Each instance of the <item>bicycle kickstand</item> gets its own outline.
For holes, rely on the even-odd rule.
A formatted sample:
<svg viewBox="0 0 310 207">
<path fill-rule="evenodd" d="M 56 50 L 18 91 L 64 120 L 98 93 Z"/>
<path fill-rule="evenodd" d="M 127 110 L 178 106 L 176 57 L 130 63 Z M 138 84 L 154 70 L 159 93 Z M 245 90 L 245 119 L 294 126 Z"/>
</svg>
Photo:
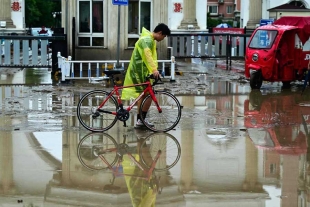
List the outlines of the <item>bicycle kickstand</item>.
<svg viewBox="0 0 310 207">
<path fill-rule="evenodd" d="M 125 127 L 127 127 L 126 122 L 127 121 L 123 121 L 124 124 L 122 125 Z"/>
</svg>

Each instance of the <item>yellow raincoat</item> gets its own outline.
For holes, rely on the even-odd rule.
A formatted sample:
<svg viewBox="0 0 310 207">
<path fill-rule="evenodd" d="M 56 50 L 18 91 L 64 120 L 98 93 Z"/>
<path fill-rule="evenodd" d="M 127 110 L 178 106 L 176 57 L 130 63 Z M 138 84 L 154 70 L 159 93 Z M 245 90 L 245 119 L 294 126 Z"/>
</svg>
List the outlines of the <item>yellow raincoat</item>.
<svg viewBox="0 0 310 207">
<path fill-rule="evenodd" d="M 143 180 L 145 179 L 134 177 L 137 176 L 141 176 L 145 175 L 142 170 L 138 167 L 134 165 L 131 164 L 132 161 L 126 156 L 124 156 L 123 165 L 123 172 L 126 174 L 130 174 L 125 176 L 126 186 L 127 184 L 128 191 L 130 195 L 133 207 L 155 207 L 157 193 L 156 189 L 152 189 L 150 186 L 150 180 Z M 133 155 L 138 161 L 139 159 L 139 155 Z"/>
<path fill-rule="evenodd" d="M 128 69 L 127 69 L 125 78 L 124 82 L 124 86 L 129 85 L 142 83 L 146 81 L 145 77 L 157 70 L 158 66 L 157 60 L 156 43 L 152 34 L 152 33 L 143 27 L 141 36 L 137 42 L 136 42 L 134 50 L 132 54 Z M 132 98 L 137 98 L 143 90 L 145 88 L 142 86 L 137 86 L 123 89 L 121 98 L 124 100 L 129 100 Z"/>
</svg>

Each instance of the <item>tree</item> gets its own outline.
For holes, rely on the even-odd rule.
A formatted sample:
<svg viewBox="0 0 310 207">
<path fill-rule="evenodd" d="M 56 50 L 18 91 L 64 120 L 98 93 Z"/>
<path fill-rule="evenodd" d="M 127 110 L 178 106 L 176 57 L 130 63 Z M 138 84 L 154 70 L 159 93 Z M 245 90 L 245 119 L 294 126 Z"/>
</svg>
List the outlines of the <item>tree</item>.
<svg viewBox="0 0 310 207">
<path fill-rule="evenodd" d="M 25 17 L 26 27 L 31 27 L 35 25 L 39 21 L 41 14 L 37 7 L 36 0 L 25 0 Z"/>
<path fill-rule="evenodd" d="M 52 12 L 58 11 L 57 12 L 61 11 L 61 3 L 60 1 L 40 0 L 25 0 L 25 17 L 26 27 L 40 27 L 44 25 L 44 26 L 49 27 L 53 26 L 55 21 L 52 15 Z"/>
<path fill-rule="evenodd" d="M 207 27 L 210 28 L 216 27 L 218 25 L 222 23 L 222 19 L 214 19 L 211 17 L 209 11 L 207 14 Z"/>
</svg>

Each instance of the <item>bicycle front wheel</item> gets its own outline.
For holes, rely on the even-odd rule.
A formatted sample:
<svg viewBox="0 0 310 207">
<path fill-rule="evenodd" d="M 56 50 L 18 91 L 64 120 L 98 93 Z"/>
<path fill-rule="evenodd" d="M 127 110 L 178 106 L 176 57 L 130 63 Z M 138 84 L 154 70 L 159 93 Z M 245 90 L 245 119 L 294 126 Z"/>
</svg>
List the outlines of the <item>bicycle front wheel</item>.
<svg viewBox="0 0 310 207">
<path fill-rule="evenodd" d="M 77 108 L 77 116 L 82 126 L 91 131 L 96 132 L 102 132 L 107 130 L 111 128 L 117 121 L 117 117 L 110 112 L 116 112 L 118 105 L 116 99 L 112 96 L 108 99 L 109 93 L 101 90 L 95 90 L 89 92 L 82 97 L 78 103 Z M 99 112 L 97 109 L 106 99 L 106 103 L 100 109 L 106 112 Z"/>
<path fill-rule="evenodd" d="M 142 102 L 140 109 L 140 114 L 142 114 L 143 109 L 149 107 L 147 106 L 151 101 L 151 104 L 147 113 L 146 119 L 142 120 L 145 126 L 151 130 L 155 132 L 166 132 L 173 129 L 178 123 L 180 121 L 181 115 L 181 106 L 177 98 L 172 94 L 168 92 L 164 91 L 155 91 L 155 95 L 162 112 L 159 112 L 157 107 L 154 101 L 152 101 L 151 95 L 148 95 Z"/>
<path fill-rule="evenodd" d="M 180 145 L 178 141 L 175 137 L 170 134 L 166 133 L 154 133 L 149 136 L 142 141 L 139 152 L 143 164 L 149 168 L 151 168 L 155 158 L 159 151 L 161 152 L 157 161 L 155 165 L 155 171 L 162 171 L 170 169 L 174 166 L 176 165 L 180 158 L 181 154 L 181 149 Z"/>
<path fill-rule="evenodd" d="M 109 135 L 104 133 L 90 133 L 80 140 L 77 151 L 78 158 L 81 164 L 85 167 L 90 170 L 100 170 L 105 169 L 111 167 L 116 163 L 117 159 L 117 144 L 115 140 Z M 107 163 L 104 162 L 99 156 L 99 155 L 103 156 L 107 162 Z"/>
</svg>

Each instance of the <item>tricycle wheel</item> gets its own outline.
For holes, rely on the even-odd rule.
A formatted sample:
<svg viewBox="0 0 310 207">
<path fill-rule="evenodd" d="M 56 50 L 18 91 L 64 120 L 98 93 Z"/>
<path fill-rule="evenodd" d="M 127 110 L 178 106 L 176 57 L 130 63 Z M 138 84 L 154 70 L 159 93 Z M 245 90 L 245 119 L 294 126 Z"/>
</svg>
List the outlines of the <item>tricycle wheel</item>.
<svg viewBox="0 0 310 207">
<path fill-rule="evenodd" d="M 282 85 L 283 83 L 282 88 L 284 89 L 286 89 L 290 88 L 291 84 L 290 86 L 290 81 L 282 81 Z"/>
<path fill-rule="evenodd" d="M 251 91 L 249 95 L 249 101 L 253 108 L 253 110 L 257 110 L 259 111 L 261 107 L 262 101 L 262 94 L 260 90 L 255 89 Z"/>
<path fill-rule="evenodd" d="M 263 80 L 262 77 L 261 71 L 258 71 L 251 73 L 250 78 L 250 85 L 251 89 L 260 89 L 262 85 Z"/>
</svg>

